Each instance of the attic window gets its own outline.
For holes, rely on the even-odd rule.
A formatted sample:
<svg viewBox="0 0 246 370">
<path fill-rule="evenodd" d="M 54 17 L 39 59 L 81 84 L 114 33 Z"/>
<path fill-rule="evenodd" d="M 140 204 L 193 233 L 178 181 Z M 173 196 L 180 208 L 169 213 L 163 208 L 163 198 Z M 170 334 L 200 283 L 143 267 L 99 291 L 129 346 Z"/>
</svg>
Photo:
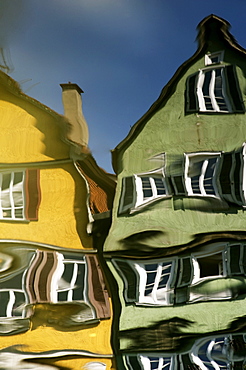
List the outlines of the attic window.
<svg viewBox="0 0 246 370">
<path fill-rule="evenodd" d="M 212 53 L 205 55 L 205 65 L 217 64 L 223 61 L 224 57 L 224 51 L 219 51 L 221 52 Z"/>
<path fill-rule="evenodd" d="M 225 66 L 212 66 L 216 63 L 212 63 L 211 67 L 205 68 L 188 77 L 186 88 L 186 112 L 189 113 L 194 112 L 215 113 L 244 113 L 245 111 L 244 105 L 235 69 L 233 65 Z"/>
</svg>

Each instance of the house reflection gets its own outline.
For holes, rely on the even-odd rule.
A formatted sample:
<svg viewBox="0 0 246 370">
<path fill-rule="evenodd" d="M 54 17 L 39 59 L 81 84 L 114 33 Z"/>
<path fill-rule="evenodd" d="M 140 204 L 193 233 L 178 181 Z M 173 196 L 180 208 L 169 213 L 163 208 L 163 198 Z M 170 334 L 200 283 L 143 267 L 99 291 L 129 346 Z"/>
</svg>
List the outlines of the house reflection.
<svg viewBox="0 0 246 370">
<path fill-rule="evenodd" d="M 51 326 L 57 325 L 61 327 L 79 327 L 83 324 L 92 324 L 98 323 L 100 319 L 110 318 L 110 310 L 103 277 L 95 254 L 85 254 L 64 249 L 59 251 L 44 249 L 36 249 L 30 246 L 7 244 L 1 247 L 2 267 L 0 274 L 0 295 L 1 303 L 0 314 L 1 320 L 0 335 L 15 334 L 29 329 L 33 314 L 36 322 L 35 310 L 38 314 L 42 303 L 42 323 Z M 67 314 L 63 314 L 65 308 Z"/>
<path fill-rule="evenodd" d="M 159 370 L 166 369 L 179 370 L 246 369 L 246 325 L 244 308 L 246 299 L 246 258 L 245 207 L 246 203 L 245 168 L 245 144 L 246 140 L 245 101 L 246 52 L 235 40 L 229 31 L 229 23 L 214 14 L 203 19 L 198 26 L 198 49 L 190 59 L 183 63 L 162 91 L 159 97 L 150 108 L 134 125 L 128 135 L 113 151 L 113 165 L 118 177 L 111 226 L 103 248 L 114 306 L 114 325 L 112 340 L 118 370 Z"/>
</svg>

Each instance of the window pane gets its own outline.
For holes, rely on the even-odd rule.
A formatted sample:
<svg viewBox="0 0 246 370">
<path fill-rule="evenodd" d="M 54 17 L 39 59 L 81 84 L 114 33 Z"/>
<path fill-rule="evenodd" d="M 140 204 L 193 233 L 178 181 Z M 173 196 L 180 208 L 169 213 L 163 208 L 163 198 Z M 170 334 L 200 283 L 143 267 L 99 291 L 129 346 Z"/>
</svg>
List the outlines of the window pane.
<svg viewBox="0 0 246 370">
<path fill-rule="evenodd" d="M 72 263 L 64 263 L 64 271 L 62 276 L 62 280 L 68 283 L 67 286 L 67 287 L 69 286 L 70 288 L 70 284 L 73 276 L 74 266 L 74 264 Z M 63 283 L 63 287 L 62 285 L 61 287 L 59 283 L 59 288 L 64 289 L 65 287 Z"/>
<path fill-rule="evenodd" d="M 23 208 L 16 208 L 15 211 L 15 218 L 19 218 L 22 219 L 23 217 Z"/>
<path fill-rule="evenodd" d="M 23 316 L 23 312 L 24 312 L 26 306 L 25 297 L 24 293 L 20 292 L 15 292 L 15 302 L 13 308 L 13 316 Z"/>
<path fill-rule="evenodd" d="M 10 202 L 10 198 L 9 189 L 7 189 L 1 192 L 1 207 L 4 208 L 10 208 L 11 206 Z"/>
<path fill-rule="evenodd" d="M 3 218 L 11 218 L 11 210 L 3 209 Z"/>
<path fill-rule="evenodd" d="M 158 195 L 165 195 L 166 193 L 165 185 L 162 178 L 153 178 L 153 179 L 155 183 L 157 194 Z"/>
<path fill-rule="evenodd" d="M 217 158 L 216 157 L 208 159 L 208 163 L 204 176 L 204 187 L 206 194 L 210 194 L 215 195 L 215 192 L 213 184 L 213 179 Z"/>
<path fill-rule="evenodd" d="M 213 108 L 210 95 L 210 84 L 212 75 L 212 71 L 211 70 L 204 73 L 205 77 L 204 76 L 204 81 L 202 89 L 204 99 L 206 110 L 213 110 Z"/>
<path fill-rule="evenodd" d="M 13 196 L 14 206 L 17 207 L 23 206 L 23 199 L 22 192 L 13 192 Z"/>
<path fill-rule="evenodd" d="M 223 95 L 222 84 L 222 70 L 220 69 L 215 69 L 215 78 L 214 93 L 216 101 L 218 105 L 220 111 L 228 111 L 228 109 Z"/>
<path fill-rule="evenodd" d="M 0 303 L 1 301 L 0 308 L 0 317 L 6 317 L 7 311 L 7 306 L 9 302 L 10 297 L 9 296 L 9 292 L 7 291 L 0 291 Z"/>
<path fill-rule="evenodd" d="M 141 178 L 142 184 L 143 194 L 143 198 L 145 199 L 153 196 L 152 188 L 151 186 L 150 179 L 147 177 L 143 177 Z"/>
<path fill-rule="evenodd" d="M 9 174 L 2 174 L 2 190 L 9 189 L 11 177 L 11 173 L 7 173 Z"/>
<path fill-rule="evenodd" d="M 150 358 L 152 357 L 149 358 L 150 362 L 150 369 L 153 370 L 158 370 L 159 364 L 159 360 L 158 356 L 157 358 Z"/>
<path fill-rule="evenodd" d="M 67 302 L 68 298 L 68 291 L 64 291 L 62 292 L 58 292 L 57 297 L 58 302 Z"/>
<path fill-rule="evenodd" d="M 15 175 L 14 176 L 13 185 L 15 185 L 23 181 L 23 172 L 17 172 L 13 174 Z"/>
<path fill-rule="evenodd" d="M 157 270 L 158 264 L 147 264 L 149 265 L 145 265 L 145 269 L 147 274 L 147 278 L 145 291 L 145 295 L 148 295 L 152 293 L 153 288 L 155 281 Z"/>
<path fill-rule="evenodd" d="M 214 255 L 197 258 L 198 264 L 199 262 L 200 272 L 200 278 L 205 277 L 222 275 L 223 273 L 222 253 L 219 253 Z"/>
<path fill-rule="evenodd" d="M 2 177 L 1 200 L 2 218 L 17 219 L 24 219 L 24 206 L 23 183 L 24 175 L 23 171 L 6 173 L 2 173 Z"/>
<path fill-rule="evenodd" d="M 162 266 L 162 274 L 159 282 L 158 289 L 160 289 L 166 287 L 168 281 L 170 277 L 171 271 L 172 263 L 163 263 Z"/>
</svg>

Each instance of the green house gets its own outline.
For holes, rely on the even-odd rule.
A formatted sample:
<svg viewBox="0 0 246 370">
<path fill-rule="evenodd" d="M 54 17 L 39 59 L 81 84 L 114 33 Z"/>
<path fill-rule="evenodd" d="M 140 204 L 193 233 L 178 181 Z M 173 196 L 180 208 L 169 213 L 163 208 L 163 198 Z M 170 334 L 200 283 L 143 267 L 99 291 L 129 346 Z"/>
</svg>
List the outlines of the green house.
<svg viewBox="0 0 246 370">
<path fill-rule="evenodd" d="M 243 318 L 246 292 L 246 120 L 245 112 L 246 100 L 246 50 L 239 45 L 229 31 L 229 22 L 211 14 L 198 24 L 198 49 L 192 57 L 182 64 L 164 88 L 156 101 L 132 128 L 128 135 L 113 151 L 113 165 L 118 177 L 111 229 L 104 245 L 104 253 L 111 276 L 115 302 L 115 351 L 127 357 L 131 350 L 137 354 L 156 351 L 146 339 L 135 346 L 137 332 L 147 337 L 155 330 L 163 333 L 162 326 L 178 317 L 176 329 L 164 330 L 163 342 L 168 342 L 177 330 L 181 337 L 200 336 L 208 336 L 237 332 L 232 323 Z M 162 368 L 160 363 L 153 365 L 146 360 L 147 366 L 138 361 L 140 368 L 153 370 Z M 135 369 L 128 360 L 122 361 L 122 368 Z M 163 345 L 157 351 L 171 350 Z"/>
</svg>

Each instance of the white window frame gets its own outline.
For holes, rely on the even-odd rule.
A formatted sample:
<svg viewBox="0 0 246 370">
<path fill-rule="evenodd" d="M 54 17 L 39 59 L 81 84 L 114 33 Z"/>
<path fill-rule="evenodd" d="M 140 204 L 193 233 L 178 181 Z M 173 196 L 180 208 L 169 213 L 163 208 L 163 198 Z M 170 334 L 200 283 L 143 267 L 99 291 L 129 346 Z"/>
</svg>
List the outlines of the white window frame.
<svg viewBox="0 0 246 370">
<path fill-rule="evenodd" d="M 246 207 L 246 143 L 244 142 L 242 146 L 243 150 L 242 148 L 243 163 L 242 178 L 242 194 L 244 199 L 243 206 L 245 209 Z"/>
<path fill-rule="evenodd" d="M 166 260 L 154 260 L 152 261 L 148 260 L 148 264 L 157 264 L 155 280 L 153 284 L 153 288 L 151 294 L 147 296 L 145 294 L 147 283 L 147 275 L 148 273 L 145 268 L 146 263 L 142 262 L 143 263 L 137 263 L 131 262 L 133 266 L 137 272 L 139 276 L 139 295 L 138 300 L 135 304 L 146 305 L 160 305 L 164 306 L 173 304 L 174 293 L 174 289 L 170 287 L 174 279 L 177 262 L 177 258 L 174 258 Z M 172 266 L 169 274 L 169 278 L 165 287 L 158 289 L 159 284 L 163 275 L 163 264 L 167 263 Z"/>
<path fill-rule="evenodd" d="M 206 67 L 208 65 L 217 64 L 222 62 L 224 58 L 224 51 L 217 51 L 219 52 L 210 53 L 205 55 L 205 63 Z M 217 62 L 213 62 L 212 59 L 217 57 L 218 59 L 218 61 Z"/>
<path fill-rule="evenodd" d="M 153 355 L 150 357 L 149 355 L 148 357 L 146 356 L 140 355 L 140 360 L 144 370 L 150 370 L 154 369 L 151 366 L 151 358 L 155 358 L 156 360 L 155 362 L 159 361 L 158 362 L 158 367 L 157 367 L 153 370 L 163 370 L 167 369 L 169 370 L 174 369 L 174 356 L 169 356 L 164 358 L 164 357 Z"/>
<path fill-rule="evenodd" d="M 28 317 L 28 311 L 27 307 L 28 301 L 27 296 L 25 291 L 21 289 L 10 289 L 4 288 L 6 289 L 0 289 L 0 293 L 5 292 L 7 292 L 9 295 L 9 299 L 8 303 L 6 307 L 6 316 L 2 316 L 8 318 L 13 318 L 22 319 Z M 24 305 L 20 315 L 16 316 L 13 315 L 14 307 L 16 299 L 16 294 L 14 293 L 22 293 L 25 298 L 25 307 Z"/>
<path fill-rule="evenodd" d="M 77 259 L 66 259 L 61 253 L 57 253 L 58 261 L 57 267 L 52 277 L 51 288 L 51 303 L 59 303 L 74 302 L 73 297 L 73 292 L 76 287 L 76 283 L 78 275 L 78 265 L 85 264 L 85 273 L 83 279 L 83 284 L 84 284 L 83 288 L 81 287 L 82 292 L 80 301 L 85 302 L 89 304 L 87 297 L 87 264 L 84 256 L 81 260 Z M 73 264 L 73 272 L 71 280 L 69 285 L 65 287 L 59 287 L 63 273 L 65 269 L 66 264 Z M 67 292 L 67 301 L 59 301 L 59 292 Z"/>
<path fill-rule="evenodd" d="M 186 190 L 188 196 L 201 196 L 212 197 L 220 199 L 218 189 L 216 183 L 216 177 L 218 169 L 219 161 L 221 156 L 221 152 L 202 152 L 200 153 L 195 153 L 185 154 L 185 172 L 184 177 Z M 200 193 L 194 193 L 194 187 L 192 184 L 192 180 L 193 176 L 188 175 L 192 165 L 192 159 L 199 159 L 200 156 L 201 161 L 193 161 L 194 163 L 203 161 L 203 163 L 199 177 L 198 184 L 198 188 L 200 191 Z M 206 192 L 205 180 L 207 180 L 205 176 L 207 168 L 209 163 L 209 159 L 213 158 L 217 158 L 214 170 L 212 179 L 212 183 L 214 194 L 210 194 Z"/>
<path fill-rule="evenodd" d="M 11 172 L 3 171 L 5 172 L 0 172 L 0 220 L 25 220 L 25 194 L 24 190 L 25 178 L 25 171 L 21 170 L 16 170 Z M 18 183 L 21 187 L 22 206 L 17 206 L 15 205 L 14 194 L 14 177 L 16 173 L 22 173 L 22 181 Z M 2 187 L 3 179 L 4 175 L 10 175 L 10 182 L 9 186 L 8 191 L 5 189 L 6 194 L 8 194 L 10 203 L 10 207 L 3 207 L 2 204 L 3 197 L 2 194 Z M 16 217 L 15 212 L 19 208 L 22 212 L 22 217 Z M 6 217 L 4 213 L 8 210 L 12 211 L 11 212 L 11 217 Z"/>
<path fill-rule="evenodd" d="M 199 111 L 202 112 L 218 112 L 229 113 L 233 111 L 228 97 L 227 96 L 226 90 L 225 85 L 226 87 L 226 82 L 224 72 L 224 67 L 226 66 L 218 66 L 220 67 L 207 68 L 199 70 L 198 80 L 197 85 L 197 94 L 199 107 Z M 221 86 L 223 99 L 227 109 L 220 109 L 219 105 L 216 99 L 215 92 L 216 83 L 215 76 L 216 70 L 221 70 L 222 88 Z M 205 79 L 205 74 L 209 72 L 211 71 L 211 77 L 209 85 L 209 95 L 207 96 L 211 101 L 212 109 L 209 109 L 206 107 L 205 98 L 203 91 L 203 87 Z"/>
<path fill-rule="evenodd" d="M 217 278 L 222 278 L 227 276 L 227 265 L 225 261 L 225 246 L 224 249 L 221 245 L 221 249 L 213 252 L 208 253 L 196 254 L 191 255 L 193 267 L 194 275 L 191 284 L 192 285 L 199 283 L 206 280 L 213 280 Z M 218 275 L 211 275 L 204 277 L 200 277 L 200 272 L 199 259 L 215 255 L 217 254 L 221 254 L 222 258 L 221 258 L 223 266 L 222 268 L 222 272 Z"/>
<path fill-rule="evenodd" d="M 136 187 L 136 197 L 135 208 L 153 201 L 157 199 L 170 197 L 170 194 L 168 192 L 167 182 L 166 182 L 164 174 L 164 169 L 162 168 L 157 170 L 156 170 L 145 173 L 137 174 L 134 175 Z M 149 180 L 152 193 L 152 196 L 146 197 L 144 197 L 144 186 L 142 180 L 143 178 L 147 178 Z M 161 180 L 163 184 L 163 188 L 165 189 L 165 194 L 158 194 L 158 188 L 155 182 L 155 179 L 159 179 Z"/>
</svg>

